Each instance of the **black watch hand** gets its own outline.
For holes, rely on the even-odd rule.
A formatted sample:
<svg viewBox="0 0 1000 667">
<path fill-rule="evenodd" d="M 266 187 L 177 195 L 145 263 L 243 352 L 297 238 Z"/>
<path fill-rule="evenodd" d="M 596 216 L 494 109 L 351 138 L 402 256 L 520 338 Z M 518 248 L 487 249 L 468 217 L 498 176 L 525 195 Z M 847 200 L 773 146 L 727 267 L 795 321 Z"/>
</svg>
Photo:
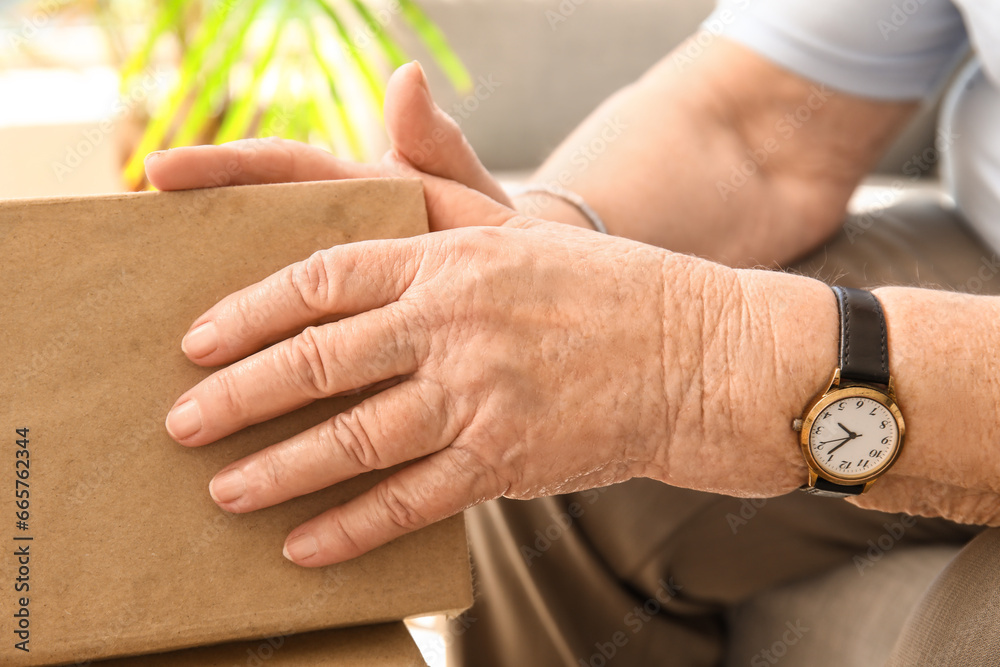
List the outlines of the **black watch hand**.
<svg viewBox="0 0 1000 667">
<path fill-rule="evenodd" d="M 848 442 L 860 436 L 856 433 L 850 432 L 850 435 L 842 442 L 838 445 L 826 453 L 831 456 L 836 450 L 843 446 Z"/>
<path fill-rule="evenodd" d="M 852 438 L 858 437 L 858 435 L 846 427 L 842 424 L 838 422 L 838 426 L 841 428 Z"/>
<path fill-rule="evenodd" d="M 848 437 L 841 443 L 827 452 L 825 453 L 829 456 L 832 456 L 835 451 L 843 446 L 849 441 L 852 439 Z"/>
</svg>

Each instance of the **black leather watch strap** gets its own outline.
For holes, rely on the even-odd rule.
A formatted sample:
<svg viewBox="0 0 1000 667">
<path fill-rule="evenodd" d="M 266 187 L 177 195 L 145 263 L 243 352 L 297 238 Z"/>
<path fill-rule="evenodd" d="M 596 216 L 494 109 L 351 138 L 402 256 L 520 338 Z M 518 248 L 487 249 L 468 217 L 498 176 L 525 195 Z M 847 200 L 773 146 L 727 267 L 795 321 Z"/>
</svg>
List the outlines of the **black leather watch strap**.
<svg viewBox="0 0 1000 667">
<path fill-rule="evenodd" d="M 842 498 L 859 495 L 865 490 L 865 484 L 853 485 L 842 485 L 831 482 L 819 476 L 816 481 L 815 485 L 811 487 L 807 485 L 800 487 L 800 489 L 812 495 L 824 497 Z"/>
<path fill-rule="evenodd" d="M 839 361 L 841 381 L 888 385 L 890 378 L 889 372 L 887 331 L 884 313 L 878 300 L 870 291 L 835 286 L 831 287 L 837 299 L 840 318 L 840 338 Z M 838 498 L 860 495 L 865 489 L 866 484 L 848 485 L 838 484 L 819 477 L 813 486 L 806 484 L 800 489 L 813 495 Z"/>
<path fill-rule="evenodd" d="M 833 290 L 837 299 L 841 322 L 840 343 L 840 358 L 841 380 L 888 385 L 889 379 L 887 332 L 884 313 L 878 300 L 870 291 L 834 286 Z"/>
</svg>

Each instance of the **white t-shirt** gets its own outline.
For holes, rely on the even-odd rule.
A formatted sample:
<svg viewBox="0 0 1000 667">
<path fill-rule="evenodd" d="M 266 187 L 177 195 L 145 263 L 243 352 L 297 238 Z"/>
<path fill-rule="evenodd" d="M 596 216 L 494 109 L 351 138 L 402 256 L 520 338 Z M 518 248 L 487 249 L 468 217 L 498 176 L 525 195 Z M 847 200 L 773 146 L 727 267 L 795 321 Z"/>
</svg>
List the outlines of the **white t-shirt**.
<svg viewBox="0 0 1000 667">
<path fill-rule="evenodd" d="M 1000 0 L 828 0 L 819 3 L 800 0 L 720 0 L 715 12 L 703 23 L 703 28 L 743 44 L 776 63 L 804 77 L 862 97 L 899 100 L 920 99 L 933 94 L 971 46 L 975 56 L 950 88 L 943 109 L 937 141 L 943 179 L 963 216 L 993 249 L 1000 253 Z M 925 170 L 929 164 L 925 157 L 912 163 Z"/>
</svg>

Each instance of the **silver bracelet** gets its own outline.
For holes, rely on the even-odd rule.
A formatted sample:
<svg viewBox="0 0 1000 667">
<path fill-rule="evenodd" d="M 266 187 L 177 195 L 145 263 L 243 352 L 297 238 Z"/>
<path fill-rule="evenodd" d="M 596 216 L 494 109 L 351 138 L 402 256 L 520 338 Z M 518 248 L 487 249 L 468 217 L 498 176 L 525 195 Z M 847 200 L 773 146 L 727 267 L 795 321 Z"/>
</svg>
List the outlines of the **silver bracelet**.
<svg viewBox="0 0 1000 667">
<path fill-rule="evenodd" d="M 561 199 L 574 207 L 584 216 L 595 230 L 604 234 L 608 234 L 608 230 L 600 216 L 586 202 L 580 195 L 557 185 L 550 185 L 538 183 L 528 185 L 514 189 L 510 194 L 511 198 L 534 193 L 543 193 Z"/>
</svg>

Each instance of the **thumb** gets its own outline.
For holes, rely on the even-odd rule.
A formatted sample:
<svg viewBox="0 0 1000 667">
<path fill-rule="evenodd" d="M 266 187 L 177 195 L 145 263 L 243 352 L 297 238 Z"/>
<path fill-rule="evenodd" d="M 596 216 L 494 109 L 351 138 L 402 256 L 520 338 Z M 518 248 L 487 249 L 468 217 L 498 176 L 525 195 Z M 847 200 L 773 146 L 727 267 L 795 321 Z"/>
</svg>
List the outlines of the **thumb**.
<svg viewBox="0 0 1000 667">
<path fill-rule="evenodd" d="M 479 160 L 456 122 L 434 103 L 422 67 L 415 61 L 402 66 L 395 71 L 387 85 L 385 100 L 385 119 L 387 132 L 397 158 L 422 172 L 461 183 L 506 205 L 511 206 L 508 196 Z"/>
</svg>

